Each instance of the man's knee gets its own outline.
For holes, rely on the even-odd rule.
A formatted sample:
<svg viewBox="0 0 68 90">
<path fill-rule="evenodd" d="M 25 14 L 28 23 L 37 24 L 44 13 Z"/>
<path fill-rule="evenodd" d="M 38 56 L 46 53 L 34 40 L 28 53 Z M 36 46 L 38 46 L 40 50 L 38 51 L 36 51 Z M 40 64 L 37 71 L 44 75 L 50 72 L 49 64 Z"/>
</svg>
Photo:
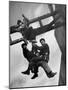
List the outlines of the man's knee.
<svg viewBox="0 0 68 90">
<path fill-rule="evenodd" d="M 45 61 L 41 61 L 37 64 L 42 67 L 47 67 L 48 65 L 49 64 Z"/>
</svg>

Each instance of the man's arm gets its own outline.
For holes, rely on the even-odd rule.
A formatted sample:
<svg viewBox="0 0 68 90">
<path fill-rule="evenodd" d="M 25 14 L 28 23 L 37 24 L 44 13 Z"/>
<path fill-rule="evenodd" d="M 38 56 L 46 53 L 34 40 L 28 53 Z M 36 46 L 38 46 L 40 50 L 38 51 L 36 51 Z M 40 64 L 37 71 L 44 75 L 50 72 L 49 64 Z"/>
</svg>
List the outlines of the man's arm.
<svg viewBox="0 0 68 90">
<path fill-rule="evenodd" d="M 50 52 L 48 44 L 46 44 L 47 52 L 49 56 Z"/>
<path fill-rule="evenodd" d="M 35 44 L 35 48 L 39 50 L 43 47 L 36 45 Z"/>
</svg>

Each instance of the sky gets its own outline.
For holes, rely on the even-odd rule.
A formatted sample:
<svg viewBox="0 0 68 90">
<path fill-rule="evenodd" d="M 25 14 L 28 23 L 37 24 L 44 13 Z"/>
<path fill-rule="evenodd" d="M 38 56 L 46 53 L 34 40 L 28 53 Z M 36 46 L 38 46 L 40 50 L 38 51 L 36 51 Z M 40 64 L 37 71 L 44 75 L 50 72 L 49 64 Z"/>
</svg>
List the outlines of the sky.
<svg viewBox="0 0 68 90">
<path fill-rule="evenodd" d="M 44 37 L 46 41 L 50 48 L 50 58 L 49 63 L 48 63 L 51 69 L 55 72 L 57 72 L 57 75 L 53 78 L 49 79 L 46 75 L 44 71 L 41 67 L 39 67 L 39 71 L 38 76 L 39 74 L 38 78 L 37 78 L 33 80 L 29 79 L 31 78 L 33 74 L 31 73 L 29 76 L 21 74 L 21 72 L 26 70 L 28 67 L 28 62 L 24 57 L 22 53 L 21 44 L 23 43 L 21 42 L 15 45 L 11 46 L 10 47 L 10 87 L 14 88 L 17 87 L 30 87 L 39 86 L 43 86 L 58 85 L 59 73 L 60 68 L 61 56 L 61 52 L 60 50 L 57 42 L 54 35 L 54 30 L 51 31 L 43 34 L 42 34 L 36 37 L 37 42 L 39 42 L 36 44 L 40 45 L 39 40 L 39 39 L 43 37 L 43 39 Z M 22 20 L 22 14 L 24 14 L 28 19 L 32 19 L 36 17 L 41 16 L 50 12 L 50 11 L 47 4 L 32 3 L 16 2 L 9 2 L 9 26 L 16 25 L 16 23 L 18 19 Z M 12 35 L 11 34 L 12 40 L 14 40 L 18 38 L 22 37 L 20 33 L 16 33 Z M 52 21 L 53 18 L 51 17 L 47 19 L 42 21 L 43 24 L 45 25 Z M 39 23 L 37 22 L 30 25 L 34 28 L 35 28 L 39 27 Z M 28 44 L 28 49 L 31 50 L 31 43 Z"/>
</svg>

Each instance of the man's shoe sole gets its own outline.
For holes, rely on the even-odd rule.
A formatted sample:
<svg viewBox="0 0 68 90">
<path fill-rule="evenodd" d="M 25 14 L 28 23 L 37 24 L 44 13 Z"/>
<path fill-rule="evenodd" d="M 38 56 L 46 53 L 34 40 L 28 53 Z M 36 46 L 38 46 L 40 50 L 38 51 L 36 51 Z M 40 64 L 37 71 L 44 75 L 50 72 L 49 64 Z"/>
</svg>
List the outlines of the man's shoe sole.
<svg viewBox="0 0 68 90">
<path fill-rule="evenodd" d="M 52 76 L 47 76 L 50 78 L 54 77 L 57 73 L 58 72 L 54 73 L 54 75 Z"/>
<path fill-rule="evenodd" d="M 33 77 L 30 79 L 34 79 L 38 77 L 37 75 L 36 77 Z"/>
<path fill-rule="evenodd" d="M 20 72 L 23 74 L 29 75 L 29 73 Z"/>
</svg>

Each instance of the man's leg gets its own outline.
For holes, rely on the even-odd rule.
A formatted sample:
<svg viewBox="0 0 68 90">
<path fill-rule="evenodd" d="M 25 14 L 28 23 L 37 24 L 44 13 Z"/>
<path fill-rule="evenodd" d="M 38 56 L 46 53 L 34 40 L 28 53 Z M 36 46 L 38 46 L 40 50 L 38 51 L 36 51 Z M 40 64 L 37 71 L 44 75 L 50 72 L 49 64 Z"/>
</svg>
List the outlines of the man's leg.
<svg viewBox="0 0 68 90">
<path fill-rule="evenodd" d="M 30 79 L 36 79 L 34 78 L 38 77 L 38 65 L 37 67 L 36 62 L 33 67 L 34 71 L 33 72 L 34 74 L 32 78 Z"/>
<path fill-rule="evenodd" d="M 36 73 L 37 71 L 36 64 L 35 66 L 34 62 L 29 62 L 29 64 L 27 70 L 21 73 L 29 75 L 30 73 L 30 69 L 31 71 L 31 72 Z"/>
<path fill-rule="evenodd" d="M 45 61 L 41 61 L 40 63 L 39 61 L 39 66 L 41 66 L 44 70 L 49 78 L 53 77 L 57 74 L 53 72 L 52 71 L 49 66 L 47 62 Z"/>
<path fill-rule="evenodd" d="M 28 62 L 29 62 L 27 70 L 21 73 L 29 75 L 30 73 L 30 69 L 32 72 L 32 68 L 33 64 L 29 59 Z"/>
<path fill-rule="evenodd" d="M 26 71 L 20 73 L 25 74 L 29 75 L 30 73 L 30 65 L 29 65 Z"/>
<path fill-rule="evenodd" d="M 33 63 L 33 72 L 34 74 L 32 78 L 30 79 L 36 79 L 34 78 L 38 77 L 38 67 L 37 63 L 40 61 L 41 61 L 42 58 L 37 56 L 36 58 L 36 56 L 31 59 L 31 60 Z"/>
<path fill-rule="evenodd" d="M 38 77 L 38 64 L 37 63 L 42 60 L 42 58 L 38 56 L 36 58 L 36 56 L 32 58 L 31 61 L 32 61 L 34 65 L 33 64 L 33 69 L 34 71 L 33 72 L 34 74 L 32 78 L 30 79 L 36 79 L 34 78 Z"/>
<path fill-rule="evenodd" d="M 30 61 L 28 67 L 29 68 L 25 71 L 21 73 L 29 75 L 30 73 L 30 69 L 32 73 L 33 71 L 34 75 L 32 78 L 33 79 L 39 75 L 37 75 L 38 69 L 38 68 L 35 62 L 31 61 L 33 62 Z"/>
</svg>

